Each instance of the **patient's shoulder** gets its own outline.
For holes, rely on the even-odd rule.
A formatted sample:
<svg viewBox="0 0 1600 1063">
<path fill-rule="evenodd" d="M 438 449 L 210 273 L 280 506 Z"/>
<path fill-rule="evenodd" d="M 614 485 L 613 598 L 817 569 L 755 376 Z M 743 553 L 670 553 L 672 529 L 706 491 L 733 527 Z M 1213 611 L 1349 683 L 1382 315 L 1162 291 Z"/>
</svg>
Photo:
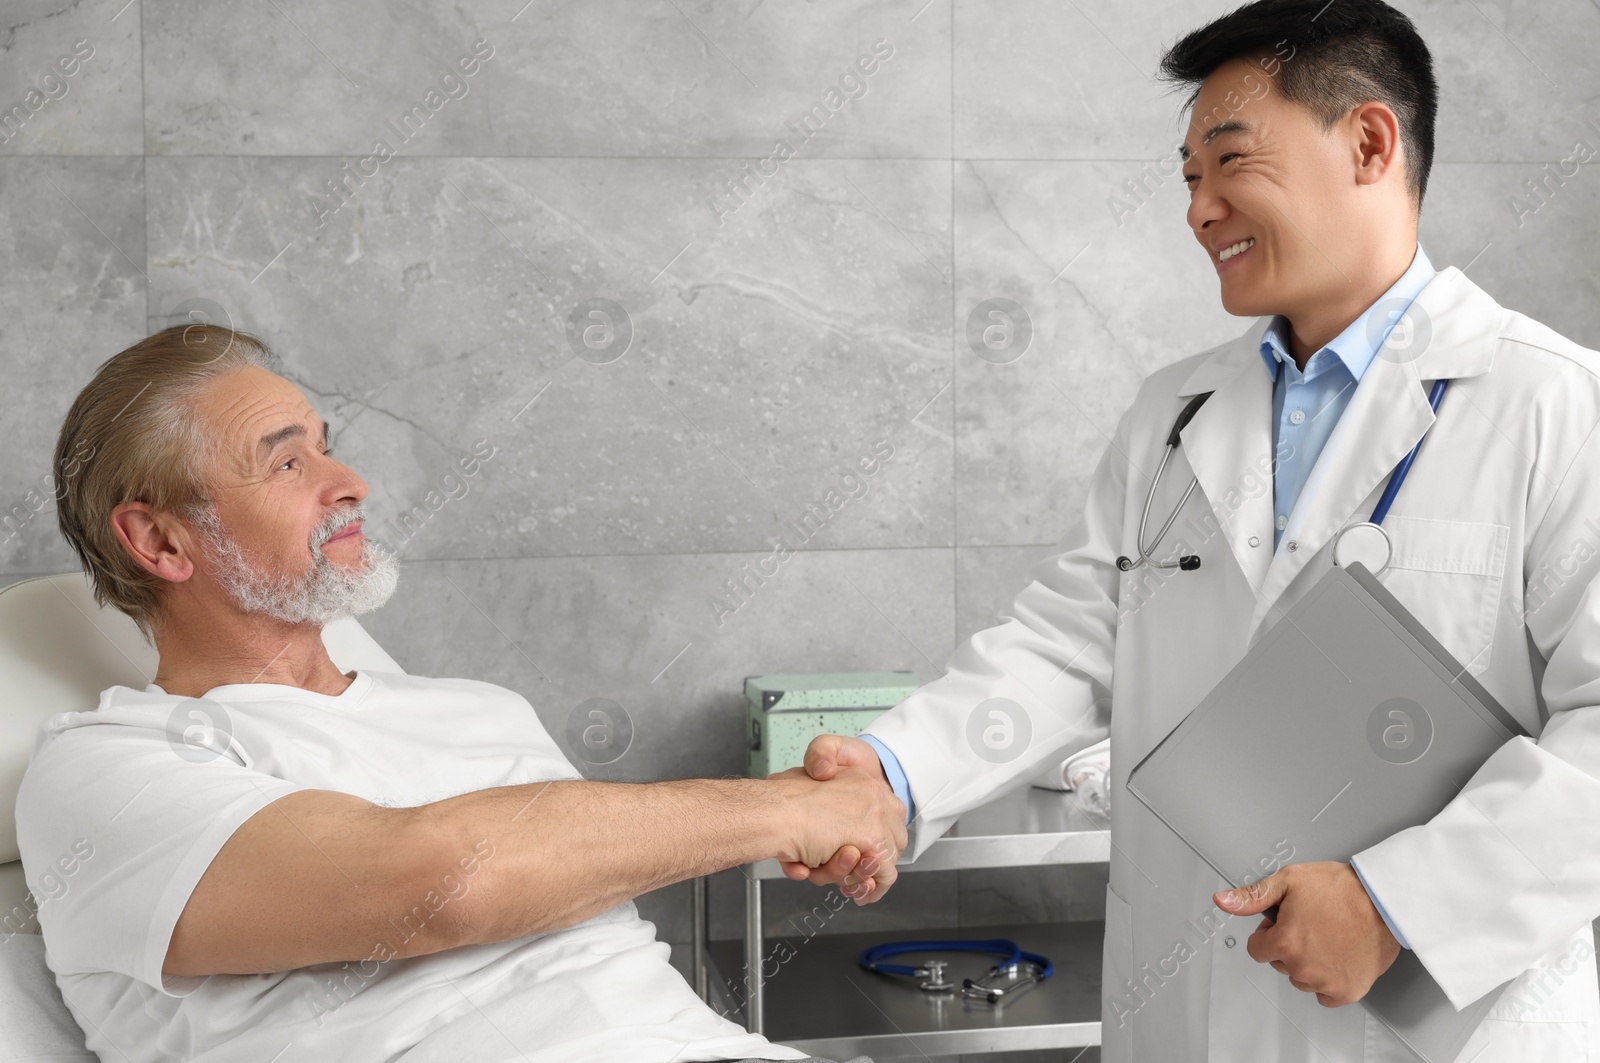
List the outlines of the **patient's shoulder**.
<svg viewBox="0 0 1600 1063">
<path fill-rule="evenodd" d="M 428 676 L 395 671 L 377 672 L 363 669 L 373 680 L 375 685 L 393 690 L 449 691 L 486 696 L 517 696 L 515 691 L 486 681 L 460 677 Z"/>
<path fill-rule="evenodd" d="M 164 730 L 173 707 L 186 699 L 159 691 L 148 691 L 117 685 L 102 690 L 97 706 L 55 713 L 41 721 L 32 752 L 68 736 L 126 734 L 125 728 Z"/>
<path fill-rule="evenodd" d="M 433 699 L 444 697 L 452 699 L 458 704 L 464 701 L 482 708 L 501 706 L 522 710 L 533 708 L 527 699 L 515 690 L 486 681 L 460 677 L 436 677 L 397 672 L 375 672 L 370 674 L 374 682 L 374 695 L 387 700 L 420 698 Z"/>
</svg>

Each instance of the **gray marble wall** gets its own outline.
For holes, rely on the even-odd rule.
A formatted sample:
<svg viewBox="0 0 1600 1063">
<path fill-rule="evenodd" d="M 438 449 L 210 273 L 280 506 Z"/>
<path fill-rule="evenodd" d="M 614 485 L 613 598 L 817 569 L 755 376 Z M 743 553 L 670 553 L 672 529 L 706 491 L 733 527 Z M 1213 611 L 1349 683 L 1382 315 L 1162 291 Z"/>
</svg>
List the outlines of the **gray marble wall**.
<svg viewBox="0 0 1600 1063">
<path fill-rule="evenodd" d="M 905 668 L 931 679 L 957 641 L 988 623 L 1073 520 L 1106 435 L 1146 373 L 1245 328 L 1218 307 L 1213 273 L 1185 227 L 1182 181 L 1147 171 L 1182 138 L 1175 98 L 1150 79 L 1163 44 L 1229 6 L 1219 0 L 830 0 L 544 0 L 453 3 L 2 0 L 0 108 L 19 108 L 0 132 L 0 360 L 7 461 L 0 465 L 0 582 L 75 566 L 45 505 L 52 443 L 69 400 L 103 358 L 192 311 L 264 335 L 333 429 L 336 449 L 371 485 L 372 534 L 401 549 L 405 572 L 395 600 L 363 622 L 410 672 L 483 678 L 524 692 L 557 736 L 581 701 L 608 697 L 630 714 L 633 746 L 594 776 L 626 780 L 742 771 L 740 680 L 757 672 Z M 1600 159 L 1518 208 L 1513 198 L 1584 142 L 1600 150 L 1600 7 L 1591 0 L 1403 0 L 1435 51 L 1444 97 L 1422 239 L 1436 265 L 1457 264 L 1503 301 L 1592 346 L 1600 345 Z M 1098 916 L 1104 867 L 906 877 L 890 900 L 832 925 L 833 930 Z M 789 563 L 732 610 L 713 599 L 875 445 L 893 453 Z M 969 314 L 989 298 L 1014 299 L 1033 320 L 1032 345 L 1012 362 L 980 359 L 965 339 Z M 669 940 L 688 936 L 686 886 L 640 900 Z M 717 886 L 718 934 L 736 933 L 738 882 Z M 773 928 L 813 894 L 793 886 L 773 894 Z M 474 446 L 493 455 L 472 478 L 452 474 Z M 584 331 L 592 306 L 611 306 L 614 331 Z"/>
</svg>

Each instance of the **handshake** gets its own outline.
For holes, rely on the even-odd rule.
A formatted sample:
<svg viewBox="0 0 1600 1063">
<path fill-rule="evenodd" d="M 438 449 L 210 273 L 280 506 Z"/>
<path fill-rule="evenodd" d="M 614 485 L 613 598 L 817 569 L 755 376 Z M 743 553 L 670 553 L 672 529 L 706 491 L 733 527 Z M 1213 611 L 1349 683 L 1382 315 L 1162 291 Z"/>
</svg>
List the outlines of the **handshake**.
<svg viewBox="0 0 1600 1063">
<path fill-rule="evenodd" d="M 810 743 L 802 766 L 774 774 L 769 779 L 777 784 L 791 811 L 777 856 L 788 878 L 820 885 L 837 885 L 860 906 L 878 900 L 894 883 L 897 876 L 895 863 L 907 844 L 906 807 L 892 792 L 876 751 L 861 739 L 821 734 Z"/>
</svg>

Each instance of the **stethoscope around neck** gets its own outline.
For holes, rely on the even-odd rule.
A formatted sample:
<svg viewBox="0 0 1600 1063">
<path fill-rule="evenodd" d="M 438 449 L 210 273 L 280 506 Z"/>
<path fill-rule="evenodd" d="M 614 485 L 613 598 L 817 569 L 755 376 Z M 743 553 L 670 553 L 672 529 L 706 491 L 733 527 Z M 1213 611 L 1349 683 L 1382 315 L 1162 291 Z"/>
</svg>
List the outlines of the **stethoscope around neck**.
<svg viewBox="0 0 1600 1063">
<path fill-rule="evenodd" d="M 1407 476 L 1425 438 L 1425 434 L 1393 470 L 1386 486 L 1368 521 L 1346 526 L 1336 535 L 1332 548 L 1332 563 L 1342 568 L 1357 562 L 1376 575 L 1387 566 L 1392 554 L 1392 543 L 1382 523 Z M 1144 563 L 1160 569 L 1196 570 L 1202 561 L 1196 554 L 1184 554 L 1173 560 L 1158 561 L 1151 556 L 1172 526 L 1198 484 L 1198 477 L 1194 478 L 1153 540 L 1146 545 L 1146 530 L 1150 512 L 1165 467 L 1180 443 L 1180 433 L 1213 392 L 1205 392 L 1193 397 L 1179 413 L 1167 437 L 1164 452 L 1145 502 L 1136 539 L 1138 557 L 1118 556 L 1117 567 L 1126 573 Z M 1429 403 L 1436 416 L 1448 379 L 1438 379 L 1429 393 Z"/>
<path fill-rule="evenodd" d="M 1208 391 L 1195 396 L 1181 410 L 1166 439 L 1164 451 L 1146 500 L 1141 517 L 1136 544 L 1140 555 L 1136 560 L 1122 555 L 1117 560 L 1118 569 L 1128 572 L 1142 563 L 1165 569 L 1176 568 L 1188 572 L 1200 567 L 1200 558 L 1194 554 L 1183 555 L 1174 561 L 1156 561 L 1148 555 L 1158 547 L 1198 484 L 1198 478 L 1194 477 L 1178 503 L 1151 543 L 1145 546 L 1145 533 L 1150 511 L 1162 475 L 1169 460 L 1180 444 L 1180 434 L 1203 404 L 1214 392 Z"/>
</svg>

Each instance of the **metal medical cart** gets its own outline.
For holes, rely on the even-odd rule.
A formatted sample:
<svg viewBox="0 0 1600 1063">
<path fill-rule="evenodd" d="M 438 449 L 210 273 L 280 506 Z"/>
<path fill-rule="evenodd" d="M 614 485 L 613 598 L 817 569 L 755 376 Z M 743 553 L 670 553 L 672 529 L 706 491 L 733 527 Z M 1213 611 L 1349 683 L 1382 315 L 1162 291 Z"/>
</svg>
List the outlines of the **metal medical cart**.
<svg viewBox="0 0 1600 1063">
<path fill-rule="evenodd" d="M 792 941 L 791 954 L 766 984 L 762 968 L 769 955 L 762 922 L 762 883 L 785 877 L 776 860 L 745 865 L 746 916 L 744 941 L 709 941 L 709 881 L 702 877 L 694 882 L 693 974 L 700 997 L 730 1013 L 742 1012 L 749 1030 L 812 1055 L 834 1058 L 940 1055 L 1079 1047 L 1100 1044 L 1101 962 L 1104 922 L 1093 921 L 1019 926 L 956 927 L 923 932 L 824 934 L 770 942 Z M 1105 817 L 1084 811 L 1071 794 L 1024 787 L 969 812 L 915 862 L 898 866 L 902 875 L 929 871 L 1108 862 L 1111 841 Z M 855 962 L 860 950 L 887 937 L 1010 938 L 1054 960 L 1054 976 L 999 1007 L 920 991 L 913 984 L 862 971 Z M 952 961 L 950 978 L 979 977 L 990 961 L 976 955 L 967 963 Z M 742 986 L 746 1000 L 730 1000 L 726 986 Z"/>
</svg>

